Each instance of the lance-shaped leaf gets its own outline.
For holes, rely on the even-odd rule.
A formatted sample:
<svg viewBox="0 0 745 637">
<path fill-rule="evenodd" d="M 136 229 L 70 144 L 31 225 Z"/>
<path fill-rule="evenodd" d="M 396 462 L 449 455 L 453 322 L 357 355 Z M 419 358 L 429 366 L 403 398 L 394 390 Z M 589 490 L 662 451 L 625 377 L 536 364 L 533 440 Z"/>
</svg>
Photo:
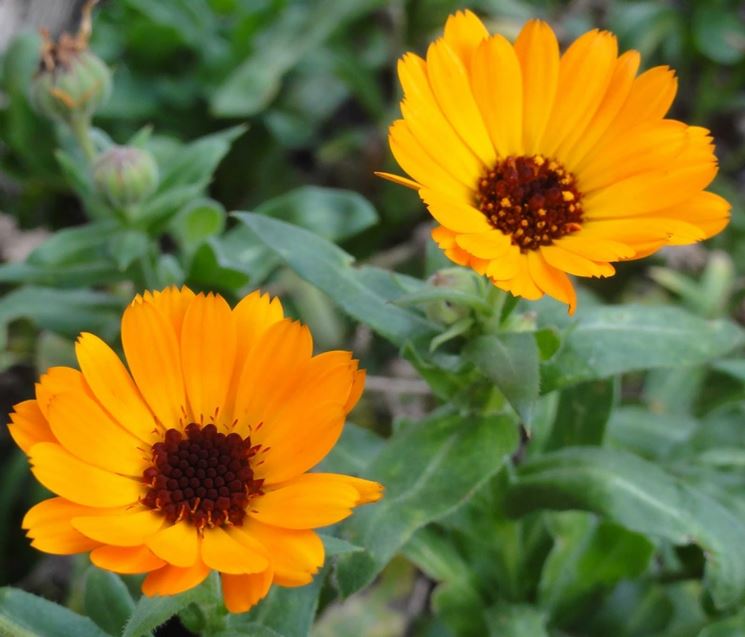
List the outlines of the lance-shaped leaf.
<svg viewBox="0 0 745 637">
<path fill-rule="evenodd" d="M 548 320 L 566 329 L 561 349 L 542 366 L 542 391 L 546 392 L 591 380 L 600 379 L 631 371 L 664 367 L 680 367 L 705 363 L 723 356 L 745 343 L 745 332 L 733 323 L 725 320 L 706 320 L 674 307 L 628 306 L 600 306 L 578 311 L 576 319 L 570 320 L 551 311 L 539 317 L 544 321 Z"/>
<path fill-rule="evenodd" d="M 513 420 L 504 416 L 488 417 L 444 415 L 407 426 L 394 436 L 365 471 L 365 475 L 382 482 L 386 490 L 386 496 L 380 503 L 357 511 L 345 528 L 347 538 L 355 545 L 364 547 L 366 551 L 341 555 L 337 565 L 337 582 L 343 595 L 348 595 L 370 583 L 383 567 L 420 527 L 450 513 L 467 500 L 491 477 L 498 471 L 517 445 L 517 431 Z"/>
<path fill-rule="evenodd" d="M 354 318 L 368 325 L 386 338 L 399 345 L 408 340 L 435 334 L 436 326 L 419 315 L 390 303 L 394 299 L 385 297 L 383 286 L 367 284 L 370 277 L 352 266 L 353 258 L 334 244 L 307 230 L 278 220 L 253 213 L 239 212 L 234 215 L 246 225 L 297 274 L 326 293 L 345 311 Z M 401 295 L 408 290 L 400 289 Z"/>
<path fill-rule="evenodd" d="M 543 509 L 567 510 L 572 509 L 591 511 L 604 516 L 629 529 L 654 537 L 663 538 L 677 545 L 698 544 L 706 557 L 705 582 L 717 607 L 726 608 L 742 602 L 745 597 L 745 559 L 741 547 L 745 532 L 745 525 L 721 504 L 701 491 L 685 484 L 658 467 L 629 453 L 603 448 L 582 447 L 562 449 L 527 462 L 521 466 L 507 495 L 506 504 L 508 512 L 517 516 Z"/>
</svg>

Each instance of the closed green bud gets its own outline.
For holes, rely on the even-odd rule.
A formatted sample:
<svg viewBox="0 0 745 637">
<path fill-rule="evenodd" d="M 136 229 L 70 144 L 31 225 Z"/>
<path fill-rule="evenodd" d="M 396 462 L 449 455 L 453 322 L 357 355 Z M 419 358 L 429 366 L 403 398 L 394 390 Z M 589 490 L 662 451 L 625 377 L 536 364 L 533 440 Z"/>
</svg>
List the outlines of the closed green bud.
<svg viewBox="0 0 745 637">
<path fill-rule="evenodd" d="M 55 44 L 45 32 L 39 71 L 32 81 L 30 98 L 32 103 L 38 112 L 51 118 L 69 123 L 75 118 L 89 119 L 94 113 L 109 97 L 111 90 L 111 72 L 101 60 L 88 50 L 88 41 L 90 34 L 90 9 L 93 3 L 89 3 L 86 9 L 80 31 L 75 37 L 64 33 Z"/>
<path fill-rule="evenodd" d="M 475 274 L 470 271 L 460 268 L 447 268 L 439 271 L 430 277 L 429 283 L 438 288 L 444 288 L 453 293 L 444 294 L 445 298 L 433 301 L 427 304 L 424 309 L 427 316 L 432 320 L 445 325 L 450 325 L 468 316 L 472 311 L 468 296 L 479 295 L 479 285 Z"/>
<path fill-rule="evenodd" d="M 114 146 L 105 152 L 96 159 L 93 170 L 94 181 L 97 189 L 102 196 L 114 209 L 127 211 L 143 201 L 152 194 L 158 185 L 159 179 L 158 167 L 152 155 L 148 152 L 139 148 L 120 146 Z"/>
</svg>

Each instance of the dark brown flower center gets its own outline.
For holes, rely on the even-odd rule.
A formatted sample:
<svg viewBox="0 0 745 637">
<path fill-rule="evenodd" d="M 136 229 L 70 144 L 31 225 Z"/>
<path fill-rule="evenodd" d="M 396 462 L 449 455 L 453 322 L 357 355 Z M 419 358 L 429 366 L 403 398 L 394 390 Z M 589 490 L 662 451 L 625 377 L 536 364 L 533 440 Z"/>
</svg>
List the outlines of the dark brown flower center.
<svg viewBox="0 0 745 637">
<path fill-rule="evenodd" d="M 582 218 L 581 194 L 577 190 L 574 176 L 555 161 L 548 160 L 540 155 L 530 156 L 510 156 L 497 162 L 495 166 L 484 173 L 478 182 L 475 203 L 493 227 L 510 236 L 513 244 L 517 246 L 524 252 L 549 245 L 561 237 L 580 229 Z"/>
<path fill-rule="evenodd" d="M 146 506 L 162 512 L 170 523 L 185 519 L 198 528 L 232 525 L 240 526 L 243 522 L 247 504 L 253 496 L 260 493 L 263 481 L 255 479 L 250 462 L 259 449 L 252 445 L 249 437 L 243 438 L 237 433 L 223 434 L 212 424 L 202 427 L 193 422 L 185 428 L 185 435 L 175 429 L 167 430 L 163 441 L 152 446 L 152 465 L 144 471 L 143 477 L 149 488 L 142 501 Z"/>
</svg>

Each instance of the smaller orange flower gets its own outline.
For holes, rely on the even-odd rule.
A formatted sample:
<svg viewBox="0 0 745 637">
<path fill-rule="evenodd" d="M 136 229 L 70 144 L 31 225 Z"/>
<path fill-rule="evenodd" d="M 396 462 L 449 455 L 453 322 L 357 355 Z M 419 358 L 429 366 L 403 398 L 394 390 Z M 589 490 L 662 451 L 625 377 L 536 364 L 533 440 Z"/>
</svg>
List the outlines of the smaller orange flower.
<svg viewBox="0 0 745 637">
<path fill-rule="evenodd" d="M 365 375 L 349 352 L 335 351 L 313 356 L 312 336 L 305 326 L 284 317 L 280 301 L 254 291 L 232 309 L 222 297 L 173 288 L 136 297 L 122 317 L 122 341 L 129 371 L 110 347 L 92 334 L 81 334 L 75 347 L 81 371 L 65 367 L 50 368 L 36 386 L 36 399 L 16 404 L 9 433 L 29 457 L 35 477 L 57 496 L 35 505 L 22 521 L 35 548 L 55 555 L 88 552 L 94 565 L 119 573 L 148 573 L 141 588 L 146 595 L 174 595 L 200 584 L 212 570 L 220 572 L 225 604 L 230 612 L 245 612 L 266 595 L 272 584 L 290 587 L 308 584 L 324 561 L 324 546 L 314 530 L 349 517 L 354 507 L 380 499 L 383 489 L 378 483 L 344 475 L 310 472 L 337 443 L 347 414 L 361 395 Z"/>
<path fill-rule="evenodd" d="M 514 44 L 499 34 L 491 35 L 476 14 L 466 10 L 449 16 L 442 36 L 428 47 L 425 59 L 409 52 L 399 60 L 398 71 L 404 94 L 400 118 L 390 127 L 389 140 L 393 156 L 410 178 L 379 173 L 383 177 L 416 190 L 437 224 L 431 236 L 451 260 L 489 278 L 495 286 L 532 301 L 546 294 L 575 309 L 577 293 L 568 275 L 603 278 L 614 274 L 613 262 L 643 258 L 664 246 L 694 243 L 715 235 L 727 225 L 731 206 L 724 198 L 706 190 L 718 171 L 710 131 L 665 117 L 677 90 L 676 78 L 668 67 L 656 67 L 639 74 L 640 54 L 634 50 L 619 54 L 616 36 L 596 29 L 579 37 L 562 54 L 551 26 L 535 19 L 525 24 Z"/>
</svg>

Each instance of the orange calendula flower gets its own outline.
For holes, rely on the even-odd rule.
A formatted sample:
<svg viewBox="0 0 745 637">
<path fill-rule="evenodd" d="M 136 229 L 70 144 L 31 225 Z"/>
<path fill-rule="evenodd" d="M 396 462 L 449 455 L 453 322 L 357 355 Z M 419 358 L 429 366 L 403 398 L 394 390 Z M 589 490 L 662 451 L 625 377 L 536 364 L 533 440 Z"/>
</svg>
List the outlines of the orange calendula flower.
<svg viewBox="0 0 745 637">
<path fill-rule="evenodd" d="M 398 71 L 403 88 L 402 117 L 390 127 L 389 140 L 394 157 L 412 179 L 386 174 L 380 176 L 417 190 L 438 224 L 432 236 L 451 260 L 487 276 L 498 287 L 528 299 L 538 299 L 545 293 L 569 305 L 572 313 L 577 299 L 569 275 L 606 277 L 615 273 L 611 262 L 644 257 L 663 246 L 692 243 L 714 235 L 728 223 L 730 205 L 721 197 L 705 190 L 718 170 L 709 131 L 665 118 L 676 92 L 676 78 L 668 67 L 655 67 L 637 76 L 641 56 L 633 50 L 619 56 L 616 37 L 596 29 L 581 36 L 560 56 L 558 42 L 548 23 L 528 21 L 513 45 L 501 35 L 491 35 L 472 12 L 452 14 L 445 25 L 444 36 L 429 46 L 425 60 L 409 52 L 399 62 Z"/>
<path fill-rule="evenodd" d="M 62 555 L 88 551 L 95 565 L 119 573 L 148 573 L 142 585 L 145 595 L 173 595 L 200 584 L 212 570 L 220 572 L 225 605 L 232 612 L 244 612 L 266 595 L 271 585 L 300 586 L 309 583 L 324 561 L 324 546 L 313 529 L 338 522 L 351 514 L 353 507 L 380 499 L 383 489 L 378 483 L 343 475 L 308 472 L 331 450 L 340 436 L 346 416 L 361 394 L 365 376 L 349 352 L 335 351 L 313 356 L 311 334 L 305 326 L 284 317 L 280 301 L 254 291 L 232 309 L 222 297 L 173 288 L 136 297 L 122 317 L 122 341 L 129 371 L 108 345 L 92 334 L 82 334 L 75 345 L 80 371 L 62 366 L 48 370 L 36 387 L 36 399 L 17 404 L 9 426 L 11 435 L 29 457 L 35 477 L 57 496 L 35 505 L 22 521 L 36 549 Z"/>
</svg>

